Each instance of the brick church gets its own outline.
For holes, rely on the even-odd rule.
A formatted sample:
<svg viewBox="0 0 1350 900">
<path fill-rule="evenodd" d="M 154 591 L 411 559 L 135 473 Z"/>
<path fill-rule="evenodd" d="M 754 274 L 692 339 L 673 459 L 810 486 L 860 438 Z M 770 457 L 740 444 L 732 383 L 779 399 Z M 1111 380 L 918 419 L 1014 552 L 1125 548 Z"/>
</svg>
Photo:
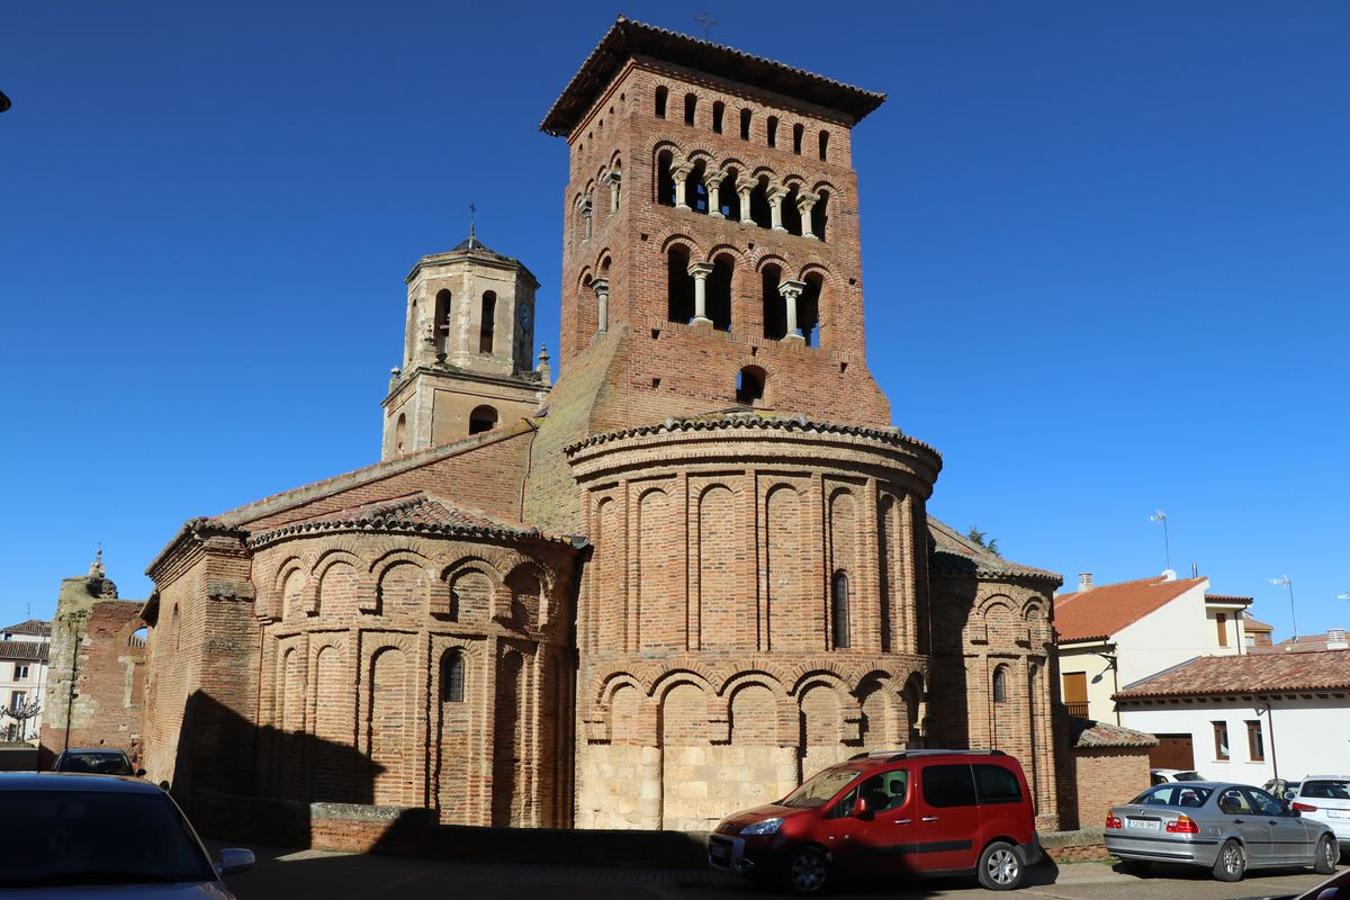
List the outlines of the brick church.
<svg viewBox="0 0 1350 900">
<path fill-rule="evenodd" d="M 1059 575 L 1006 561 L 970 543 L 926 512 L 942 463 L 936 449 L 897 428 L 865 354 L 858 186 L 851 160 L 852 131 L 885 97 L 780 63 L 619 17 L 544 117 L 542 131 L 565 139 L 570 161 L 565 203 L 557 383 L 533 335 L 536 278 L 522 262 L 470 238 L 418 261 L 408 276 L 402 358 L 383 404 L 383 455 L 379 463 L 187 523 L 147 569 L 156 587 L 141 613 L 149 627 L 141 731 L 145 768 L 184 797 L 203 789 L 240 795 L 429 810 L 440 823 L 598 828 L 705 829 L 728 811 L 779 797 L 819 768 L 869 748 L 995 745 L 1019 757 L 1033 786 L 1042 828 L 1057 822 L 1052 602 Z"/>
</svg>

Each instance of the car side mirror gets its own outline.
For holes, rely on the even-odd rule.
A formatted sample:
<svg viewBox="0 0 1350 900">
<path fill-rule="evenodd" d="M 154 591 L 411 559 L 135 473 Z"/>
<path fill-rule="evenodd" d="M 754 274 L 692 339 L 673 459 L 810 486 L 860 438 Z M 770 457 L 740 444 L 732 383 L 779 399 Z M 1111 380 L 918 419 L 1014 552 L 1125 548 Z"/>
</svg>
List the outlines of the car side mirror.
<svg viewBox="0 0 1350 900">
<path fill-rule="evenodd" d="M 145 769 L 141 768 L 135 771 L 135 776 L 139 778 L 144 778 L 147 773 Z"/>
<path fill-rule="evenodd" d="M 866 799 L 859 795 L 854 801 L 850 815 L 856 818 L 863 818 L 867 816 L 869 811 Z"/>
<path fill-rule="evenodd" d="M 239 848 L 226 848 L 221 850 L 220 861 L 216 867 L 217 873 L 222 876 L 247 871 L 253 868 L 255 864 L 255 854 L 251 850 Z"/>
</svg>

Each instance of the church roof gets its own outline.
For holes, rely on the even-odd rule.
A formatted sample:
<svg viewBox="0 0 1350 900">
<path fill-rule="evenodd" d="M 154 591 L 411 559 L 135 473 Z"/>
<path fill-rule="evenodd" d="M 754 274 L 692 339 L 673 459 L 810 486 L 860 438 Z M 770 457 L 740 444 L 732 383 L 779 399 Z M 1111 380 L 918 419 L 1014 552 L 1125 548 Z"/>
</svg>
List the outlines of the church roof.
<svg viewBox="0 0 1350 900">
<path fill-rule="evenodd" d="M 538 280 L 528 268 L 518 259 L 495 251 L 482 242 L 471 227 L 469 235 L 449 250 L 431 254 L 421 258 L 413 267 L 406 279 L 410 283 L 423 265 L 447 262 L 452 258 L 466 256 L 519 269 L 538 287 Z"/>
<path fill-rule="evenodd" d="M 367 503 L 291 522 L 253 534 L 247 540 L 248 545 L 255 548 L 288 538 L 316 533 L 345 531 L 416 534 L 473 538 L 550 540 L 570 544 L 571 538 L 543 534 L 537 529 L 520 522 L 493 515 L 421 491 L 407 496 Z"/>
<path fill-rule="evenodd" d="M 630 57 L 641 55 L 684 66 L 840 112 L 857 122 L 885 101 L 884 93 L 872 92 L 772 60 L 732 48 L 619 16 L 614 24 L 582 64 L 541 123 L 541 130 L 551 135 L 567 137 Z"/>
<path fill-rule="evenodd" d="M 1054 572 L 1017 563 L 1006 559 L 978 545 L 941 521 L 929 516 L 927 526 L 935 544 L 930 559 L 930 571 L 934 576 L 1003 577 L 1021 577 L 1053 582 L 1057 585 L 1063 582 L 1062 576 Z"/>
</svg>

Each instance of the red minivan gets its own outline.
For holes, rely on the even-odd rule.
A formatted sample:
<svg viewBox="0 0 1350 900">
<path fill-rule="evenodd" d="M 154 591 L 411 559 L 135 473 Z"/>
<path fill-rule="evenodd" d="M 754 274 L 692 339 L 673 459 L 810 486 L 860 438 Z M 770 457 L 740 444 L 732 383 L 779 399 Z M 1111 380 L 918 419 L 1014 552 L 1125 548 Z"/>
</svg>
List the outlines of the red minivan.
<svg viewBox="0 0 1350 900">
<path fill-rule="evenodd" d="M 836 879 L 905 877 L 975 873 L 985 889 L 1008 890 L 1021 886 L 1026 866 L 1040 859 L 1032 801 L 1020 763 L 1000 751 L 915 750 L 865 753 L 821 771 L 782 800 L 725 817 L 708 838 L 708 861 L 717 868 L 749 877 L 782 877 L 799 894 L 817 894 Z"/>
</svg>

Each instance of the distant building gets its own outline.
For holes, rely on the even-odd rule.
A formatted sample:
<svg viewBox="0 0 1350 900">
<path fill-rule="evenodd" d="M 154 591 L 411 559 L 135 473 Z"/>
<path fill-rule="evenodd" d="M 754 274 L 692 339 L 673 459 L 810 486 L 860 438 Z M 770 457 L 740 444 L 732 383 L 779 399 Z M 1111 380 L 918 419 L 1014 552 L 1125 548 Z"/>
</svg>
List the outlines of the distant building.
<svg viewBox="0 0 1350 900">
<path fill-rule="evenodd" d="M 1273 626 L 1255 619 L 1248 611 L 1244 618 L 1245 646 L 1249 652 L 1259 652 L 1265 648 L 1270 648 L 1273 643 Z"/>
<path fill-rule="evenodd" d="M 1240 655 L 1245 649 L 1244 611 L 1252 598 L 1209 594 L 1209 578 L 1178 579 L 1170 570 L 1158 576 L 1094 587 L 1090 573 L 1081 575 L 1079 591 L 1055 597 L 1055 623 L 1059 638 L 1057 653 L 1062 683 L 1062 697 L 1071 715 L 1121 724 L 1110 697 L 1124 686 L 1200 655 Z"/>
<path fill-rule="evenodd" d="M 40 741 L 43 762 L 48 762 L 65 747 L 109 746 L 124 750 L 135 760 L 139 757 L 142 696 L 144 692 L 145 629 L 139 615 L 142 602 L 119 600 L 116 585 L 107 578 L 100 551 L 86 575 L 62 580 L 52 632 L 50 677 L 46 680 Z"/>
<path fill-rule="evenodd" d="M 1347 640 L 1347 629 L 1333 628 L 1324 633 L 1291 637 L 1274 645 L 1271 649 L 1274 652 L 1313 652 L 1327 650 L 1343 650 L 1350 649 L 1350 640 Z"/>
<path fill-rule="evenodd" d="M 1273 777 L 1300 779 L 1309 775 L 1345 772 L 1350 754 L 1350 653 L 1335 651 L 1245 654 L 1239 657 L 1200 657 L 1124 687 L 1115 697 L 1124 726 L 1154 734 L 1167 758 L 1153 764 L 1198 771 L 1207 778 L 1259 785 Z"/>
<path fill-rule="evenodd" d="M 41 727 L 42 711 L 41 702 L 47 679 L 51 629 L 50 622 L 32 619 L 0 629 L 0 742 L 20 742 L 35 739 Z"/>
</svg>

